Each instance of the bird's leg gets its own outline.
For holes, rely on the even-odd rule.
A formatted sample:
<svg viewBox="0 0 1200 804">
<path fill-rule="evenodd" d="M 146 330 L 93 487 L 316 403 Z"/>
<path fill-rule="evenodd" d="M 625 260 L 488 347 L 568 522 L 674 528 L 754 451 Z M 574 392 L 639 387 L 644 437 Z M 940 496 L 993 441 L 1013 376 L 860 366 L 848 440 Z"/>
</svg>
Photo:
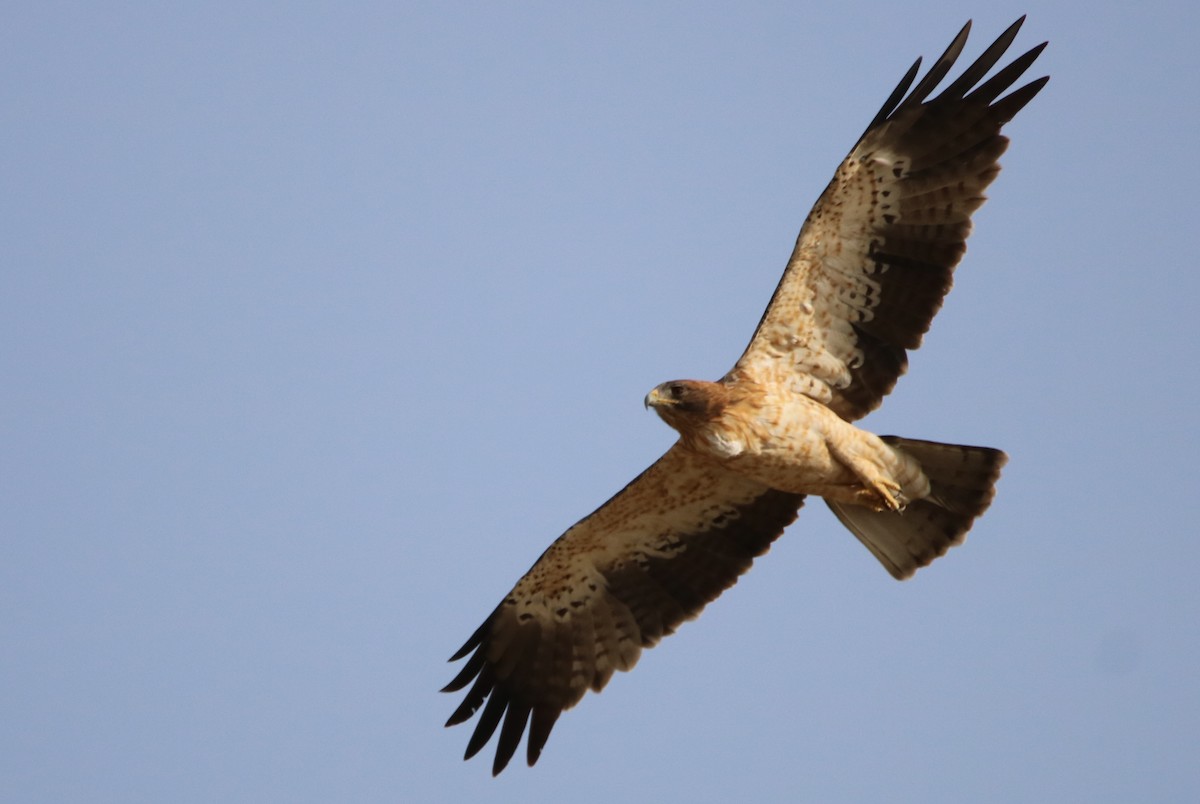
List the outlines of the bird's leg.
<svg viewBox="0 0 1200 804">
<path fill-rule="evenodd" d="M 855 503 L 878 511 L 889 510 L 895 512 L 903 511 L 908 501 L 902 493 L 902 486 L 892 477 L 885 458 L 890 455 L 890 447 L 880 441 L 876 450 L 862 449 L 870 443 L 860 442 L 846 449 L 840 449 L 838 444 L 829 443 L 830 454 L 857 478 L 860 484 L 855 490 Z"/>
<path fill-rule="evenodd" d="M 901 486 L 889 478 L 880 477 L 862 489 L 863 496 L 867 498 L 865 504 L 877 510 L 890 510 L 898 513 L 903 511 L 905 507 Z"/>
</svg>

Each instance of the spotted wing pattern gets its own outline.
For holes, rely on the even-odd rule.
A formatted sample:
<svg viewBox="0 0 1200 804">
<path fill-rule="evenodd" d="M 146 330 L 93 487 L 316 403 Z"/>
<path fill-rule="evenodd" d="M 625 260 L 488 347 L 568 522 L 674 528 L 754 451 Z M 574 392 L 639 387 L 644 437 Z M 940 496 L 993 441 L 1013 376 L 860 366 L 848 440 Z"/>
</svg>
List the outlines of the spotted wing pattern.
<svg viewBox="0 0 1200 804">
<path fill-rule="evenodd" d="M 484 708 L 465 752 L 469 759 L 500 729 L 493 773 L 501 772 L 515 752 L 528 723 L 527 762 L 534 764 L 560 713 L 578 702 L 588 689 L 600 691 L 616 670 L 631 670 L 642 652 L 699 612 L 739 578 L 796 517 L 804 496 L 775 491 L 733 474 L 677 445 L 595 512 L 575 525 L 553 543 L 451 660 L 470 657 L 459 674 L 443 691 L 470 690 L 446 725 L 462 723 Z"/>
<path fill-rule="evenodd" d="M 846 420 L 855 420 L 876 408 L 907 367 L 907 350 L 917 348 L 951 286 L 954 269 L 963 255 L 973 212 L 985 202 L 984 191 L 1000 171 L 998 160 L 1008 143 L 1000 128 L 1034 97 L 1048 79 L 1041 77 L 1000 98 L 1032 64 L 1046 44 L 1032 48 L 983 82 L 1015 37 L 1024 17 L 1003 33 L 978 59 L 936 97 L 926 100 L 952 68 L 967 39 L 969 22 L 924 77 L 909 93 L 920 67 L 918 58 L 841 165 L 804 223 L 789 263 L 748 347 L 729 375 L 784 385 L 823 402 Z"/>
</svg>

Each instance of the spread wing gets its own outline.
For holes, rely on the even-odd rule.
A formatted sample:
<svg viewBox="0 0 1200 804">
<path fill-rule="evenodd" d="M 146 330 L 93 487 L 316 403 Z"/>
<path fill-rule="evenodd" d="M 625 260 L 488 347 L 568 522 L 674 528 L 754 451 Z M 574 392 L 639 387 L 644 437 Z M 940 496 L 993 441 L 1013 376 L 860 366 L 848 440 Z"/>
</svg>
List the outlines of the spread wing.
<svg viewBox="0 0 1200 804">
<path fill-rule="evenodd" d="M 999 99 L 1038 57 L 1045 43 L 1020 56 L 983 83 L 979 83 L 1009 47 L 1023 21 L 1023 16 L 999 37 L 962 75 L 932 100 L 925 100 L 949 71 L 963 48 L 971 25 L 966 25 L 922 80 L 908 93 L 920 67 L 920 58 L 901 81 L 840 167 L 806 220 L 784 274 L 747 349 L 729 375 L 785 384 L 826 404 L 846 420 L 855 420 L 877 407 L 907 367 L 907 350 L 917 348 L 949 289 L 971 227 L 970 215 L 984 202 L 984 191 L 999 172 L 998 160 L 1009 142 L 999 131 L 1047 82 L 1044 76 Z"/>
<path fill-rule="evenodd" d="M 631 670 L 640 655 L 733 584 L 796 517 L 804 496 L 775 491 L 724 470 L 676 445 L 599 509 L 572 527 L 550 546 L 451 660 L 471 657 L 444 691 L 453 692 L 472 685 L 446 726 L 466 722 L 482 705 L 483 711 L 467 746 L 466 759 L 477 753 L 500 727 L 493 773 L 500 773 L 514 754 L 528 723 L 527 762 L 534 765 L 560 713 L 577 703 L 588 689 L 599 691 L 616 670 Z"/>
</svg>

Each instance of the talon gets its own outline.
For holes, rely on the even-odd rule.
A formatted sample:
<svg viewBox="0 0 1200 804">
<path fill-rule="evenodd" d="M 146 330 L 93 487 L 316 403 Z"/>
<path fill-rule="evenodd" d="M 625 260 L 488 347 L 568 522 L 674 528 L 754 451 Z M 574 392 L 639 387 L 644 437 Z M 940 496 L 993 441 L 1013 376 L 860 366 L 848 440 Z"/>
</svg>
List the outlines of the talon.
<svg viewBox="0 0 1200 804">
<path fill-rule="evenodd" d="M 872 484 L 872 489 L 883 502 L 881 509 L 885 508 L 894 512 L 899 513 L 904 510 L 906 501 L 903 497 L 901 486 L 891 480 L 882 480 Z"/>
</svg>

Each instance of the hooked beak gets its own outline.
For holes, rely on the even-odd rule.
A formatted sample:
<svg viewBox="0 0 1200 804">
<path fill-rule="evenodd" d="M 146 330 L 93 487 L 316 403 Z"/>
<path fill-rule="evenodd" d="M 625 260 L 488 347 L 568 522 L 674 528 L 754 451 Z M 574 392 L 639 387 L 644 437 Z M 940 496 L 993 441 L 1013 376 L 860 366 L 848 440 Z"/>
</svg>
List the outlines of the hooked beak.
<svg viewBox="0 0 1200 804">
<path fill-rule="evenodd" d="M 656 386 L 646 396 L 644 400 L 644 406 L 647 410 L 652 407 L 656 408 L 670 404 L 671 400 L 660 392 L 660 387 Z"/>
</svg>

